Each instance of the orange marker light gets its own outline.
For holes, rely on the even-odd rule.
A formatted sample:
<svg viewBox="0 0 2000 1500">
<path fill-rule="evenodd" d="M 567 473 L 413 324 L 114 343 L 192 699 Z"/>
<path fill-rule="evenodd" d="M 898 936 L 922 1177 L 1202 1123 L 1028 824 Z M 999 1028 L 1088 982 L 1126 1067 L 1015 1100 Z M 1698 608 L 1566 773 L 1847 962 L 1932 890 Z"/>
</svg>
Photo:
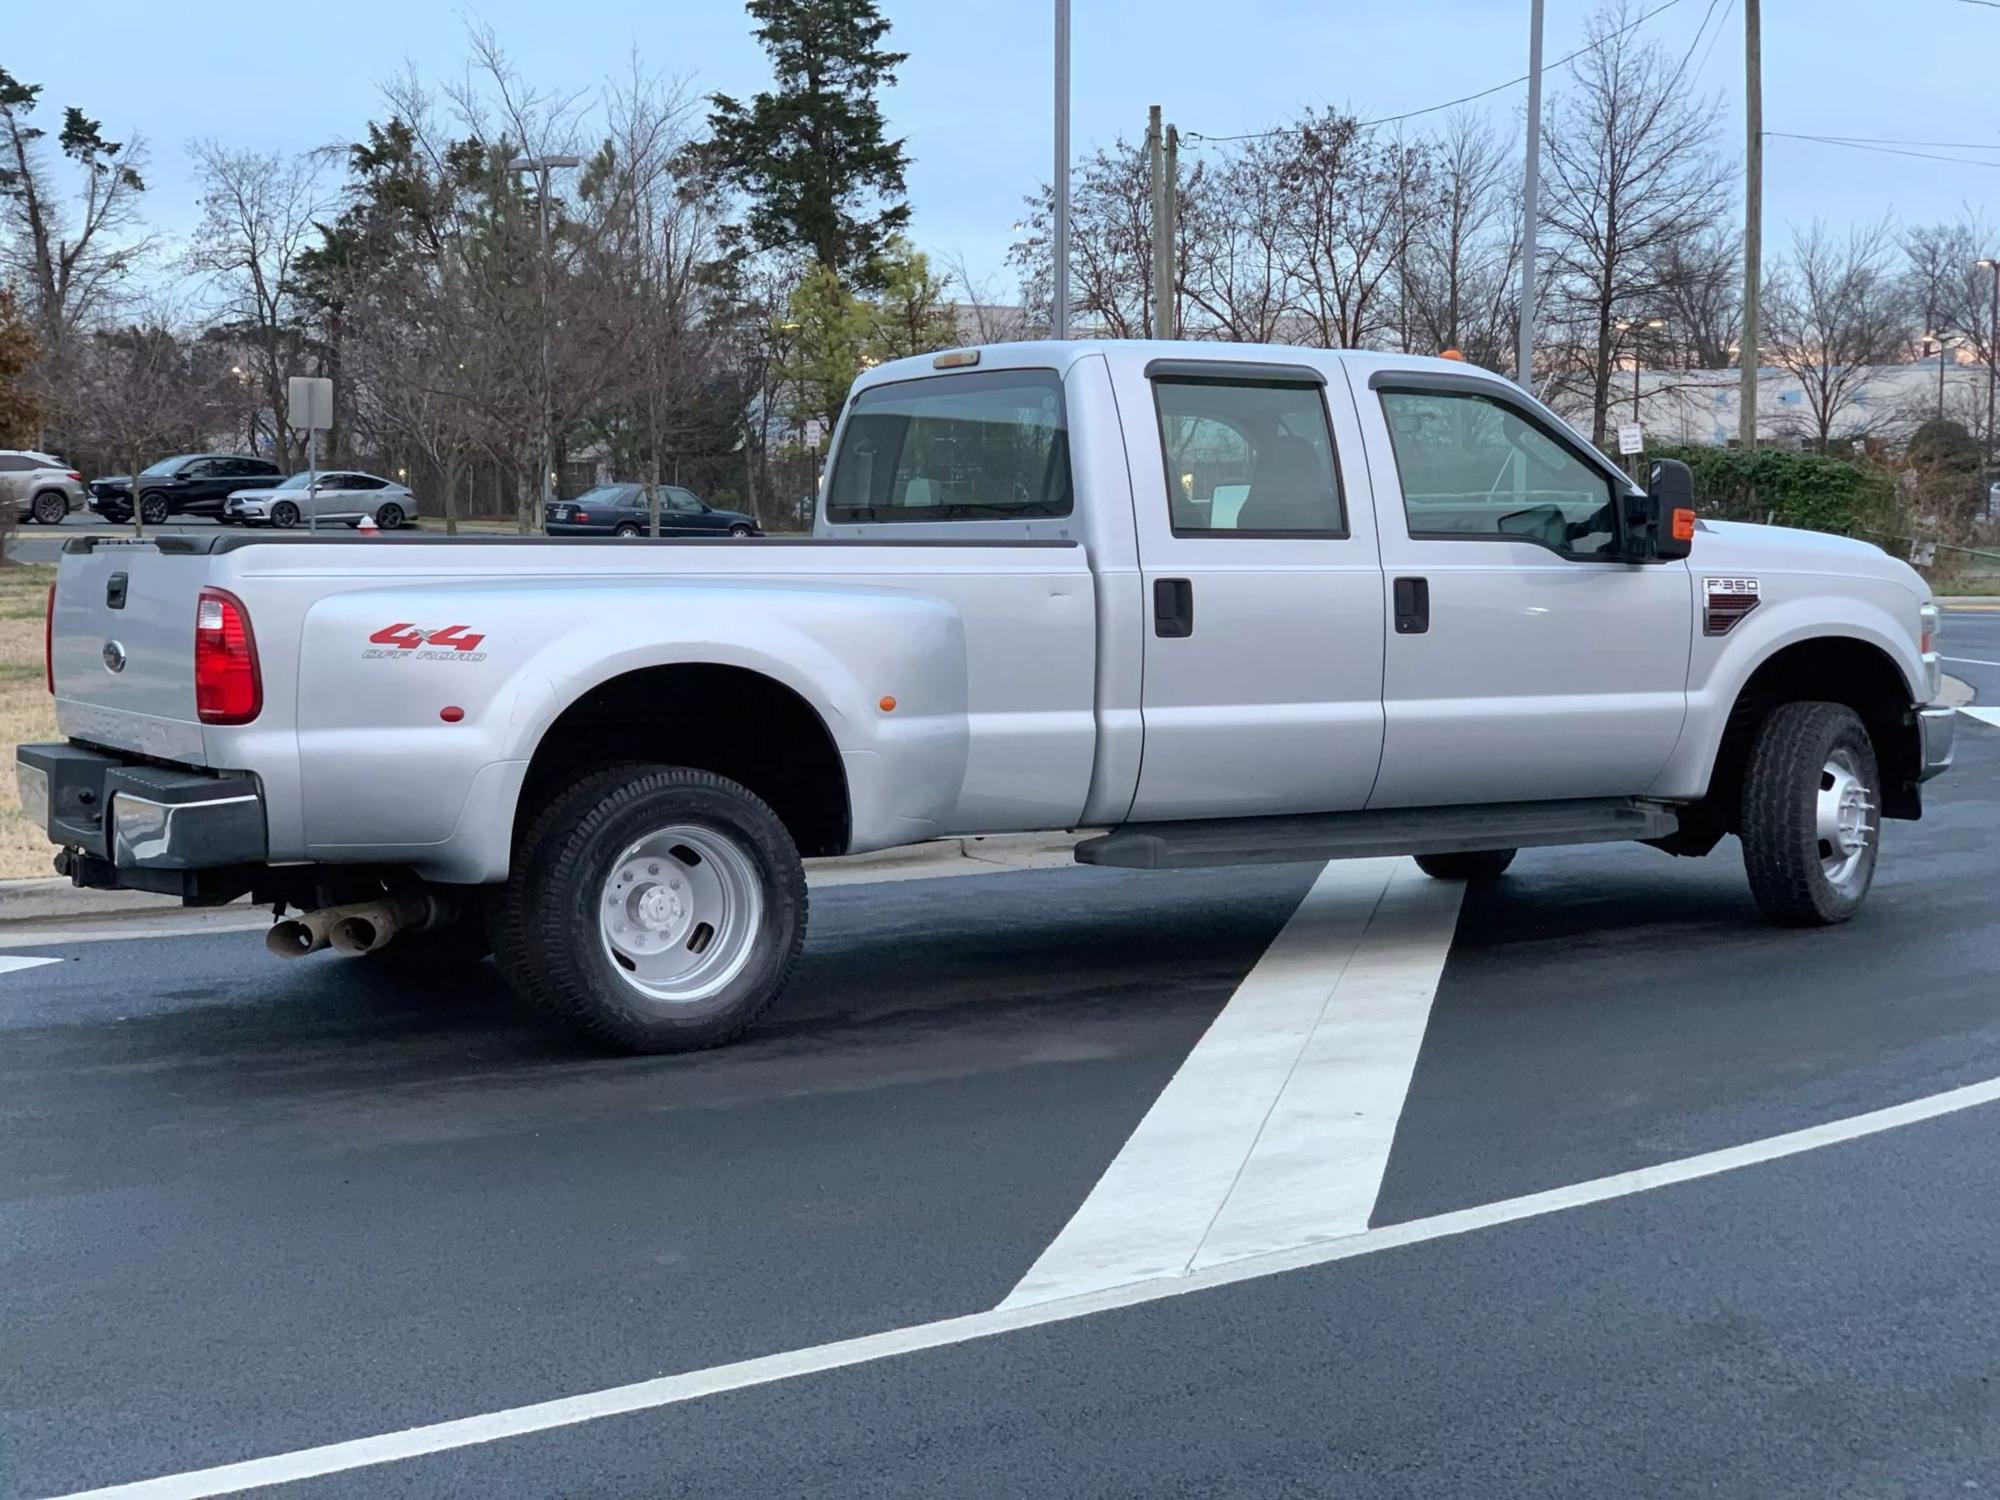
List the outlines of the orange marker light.
<svg viewBox="0 0 2000 1500">
<path fill-rule="evenodd" d="M 1691 542 L 1694 538 L 1696 515 L 1692 509 L 1676 508 L 1672 513 L 1672 535 L 1675 540 Z"/>
<path fill-rule="evenodd" d="M 1446 348 L 1440 352 L 1439 358 L 1456 362 L 1465 362 L 1465 355 L 1456 348 Z"/>
<path fill-rule="evenodd" d="M 464 708 L 453 705 L 440 708 L 440 719 L 448 723 L 456 723 L 462 721 L 464 717 Z"/>
<path fill-rule="evenodd" d="M 879 699 L 878 706 L 884 713 L 893 712 L 897 706 L 897 698 L 886 695 Z"/>
</svg>

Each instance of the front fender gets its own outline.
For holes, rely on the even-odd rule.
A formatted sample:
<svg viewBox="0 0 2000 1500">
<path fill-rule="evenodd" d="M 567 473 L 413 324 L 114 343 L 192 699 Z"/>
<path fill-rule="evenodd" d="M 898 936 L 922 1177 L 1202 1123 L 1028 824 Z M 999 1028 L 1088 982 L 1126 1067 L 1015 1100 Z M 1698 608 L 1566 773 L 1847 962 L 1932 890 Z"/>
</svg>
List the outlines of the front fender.
<svg viewBox="0 0 2000 1500">
<path fill-rule="evenodd" d="M 1917 599 L 1885 582 L 1879 589 L 1858 587 L 1858 579 L 1841 580 L 1853 593 L 1829 594 L 1786 589 L 1787 580 L 1766 578 L 1763 602 L 1721 636 L 1707 635 L 1698 617 L 1690 665 L 1688 729 L 1649 794 L 1667 799 L 1694 799 L 1705 795 L 1734 704 L 1754 673 L 1784 649 L 1809 640 L 1834 638 L 1855 640 L 1878 649 L 1895 665 L 1914 704 L 1923 701 L 1923 666 L 1918 644 Z M 1703 607 L 1697 588 L 1696 609 Z"/>
</svg>

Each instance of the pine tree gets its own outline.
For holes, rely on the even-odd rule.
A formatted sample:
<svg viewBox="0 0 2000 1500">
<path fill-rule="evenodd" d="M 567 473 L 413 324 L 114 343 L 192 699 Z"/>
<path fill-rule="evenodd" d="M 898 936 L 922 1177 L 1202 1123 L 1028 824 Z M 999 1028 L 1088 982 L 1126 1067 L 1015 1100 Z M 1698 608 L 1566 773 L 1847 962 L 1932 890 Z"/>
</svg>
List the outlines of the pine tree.
<svg viewBox="0 0 2000 1500">
<path fill-rule="evenodd" d="M 889 28 L 872 0 L 748 0 L 747 11 L 759 24 L 755 34 L 770 56 L 778 91 L 759 93 L 747 106 L 722 94 L 712 96 L 710 159 L 719 175 L 750 198 L 745 223 L 734 231 L 738 250 L 794 250 L 835 271 L 849 286 L 879 286 L 878 251 L 909 221 L 910 209 L 903 199 L 907 161 L 901 140 L 887 140 L 876 91 L 895 82 L 894 71 L 908 56 L 880 48 Z"/>
</svg>

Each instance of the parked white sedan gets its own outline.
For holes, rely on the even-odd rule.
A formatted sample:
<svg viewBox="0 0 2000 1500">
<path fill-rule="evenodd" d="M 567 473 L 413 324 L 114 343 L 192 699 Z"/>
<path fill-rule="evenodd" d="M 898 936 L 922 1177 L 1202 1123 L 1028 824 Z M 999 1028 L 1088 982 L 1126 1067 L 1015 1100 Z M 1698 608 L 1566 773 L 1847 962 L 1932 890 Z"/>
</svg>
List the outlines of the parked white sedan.
<svg viewBox="0 0 2000 1500">
<path fill-rule="evenodd" d="M 415 515 L 416 502 L 407 486 L 359 471 L 323 471 L 314 481 L 308 472 L 295 473 L 274 487 L 237 490 L 229 495 L 218 518 L 224 524 L 266 525 L 289 528 L 315 521 L 354 524 L 367 515 L 383 530 L 395 530 Z"/>
</svg>

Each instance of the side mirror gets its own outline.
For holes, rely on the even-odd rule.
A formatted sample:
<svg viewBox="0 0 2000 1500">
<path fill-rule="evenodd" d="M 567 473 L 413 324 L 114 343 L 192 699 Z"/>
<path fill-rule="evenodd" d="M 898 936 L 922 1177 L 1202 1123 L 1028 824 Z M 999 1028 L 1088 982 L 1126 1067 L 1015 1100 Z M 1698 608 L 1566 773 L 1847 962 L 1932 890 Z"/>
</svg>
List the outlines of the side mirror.
<svg viewBox="0 0 2000 1500">
<path fill-rule="evenodd" d="M 1631 556 L 1635 559 L 1681 560 L 1690 555 L 1696 526 L 1691 472 L 1684 463 L 1669 458 L 1651 462 L 1646 495 L 1627 498 L 1627 538 Z"/>
</svg>

